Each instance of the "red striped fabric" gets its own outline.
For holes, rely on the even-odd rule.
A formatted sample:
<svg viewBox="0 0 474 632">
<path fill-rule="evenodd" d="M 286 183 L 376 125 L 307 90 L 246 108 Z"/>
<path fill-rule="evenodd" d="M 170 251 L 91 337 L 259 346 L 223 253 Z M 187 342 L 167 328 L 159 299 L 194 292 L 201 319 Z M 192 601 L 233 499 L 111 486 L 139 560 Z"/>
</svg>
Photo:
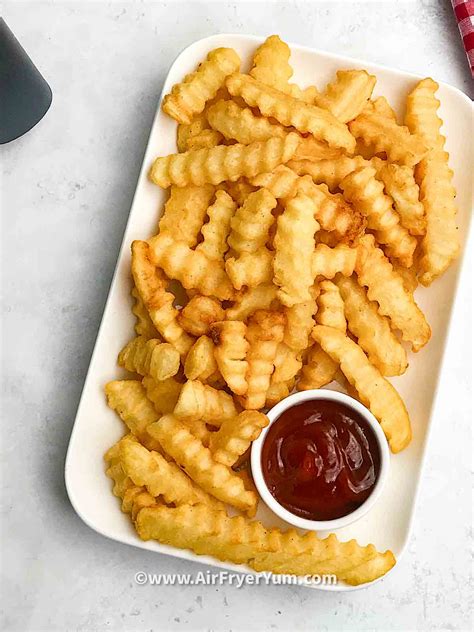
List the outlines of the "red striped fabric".
<svg viewBox="0 0 474 632">
<path fill-rule="evenodd" d="M 461 36 L 473 77 L 474 77 L 474 0 L 451 0 Z"/>
</svg>

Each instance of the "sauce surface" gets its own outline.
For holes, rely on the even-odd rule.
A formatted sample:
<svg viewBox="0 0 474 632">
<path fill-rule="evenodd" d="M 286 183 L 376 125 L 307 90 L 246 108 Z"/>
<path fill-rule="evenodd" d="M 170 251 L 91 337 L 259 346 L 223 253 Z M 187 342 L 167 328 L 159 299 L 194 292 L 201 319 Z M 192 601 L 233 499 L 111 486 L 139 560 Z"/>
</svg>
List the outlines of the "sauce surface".
<svg viewBox="0 0 474 632">
<path fill-rule="evenodd" d="M 262 472 L 269 491 L 280 504 L 296 516 L 314 520 L 329 520 L 345 516 L 359 507 L 370 495 L 376 482 L 380 468 L 380 452 L 375 435 L 366 420 L 355 411 L 341 403 L 329 400 L 312 400 L 296 405 L 286 410 L 270 427 L 262 447 Z"/>
</svg>

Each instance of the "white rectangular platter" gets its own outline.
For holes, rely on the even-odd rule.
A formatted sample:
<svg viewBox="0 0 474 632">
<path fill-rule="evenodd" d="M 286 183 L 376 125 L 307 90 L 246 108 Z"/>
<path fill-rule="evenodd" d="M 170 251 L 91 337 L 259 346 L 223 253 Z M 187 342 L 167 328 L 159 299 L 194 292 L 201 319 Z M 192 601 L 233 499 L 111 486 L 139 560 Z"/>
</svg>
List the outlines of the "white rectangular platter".
<svg viewBox="0 0 474 632">
<path fill-rule="evenodd" d="M 117 353 L 133 335 L 134 318 L 131 312 L 130 243 L 135 239 L 145 239 L 155 233 L 166 193 L 148 181 L 147 173 L 154 157 L 176 152 L 176 123 L 162 113 L 159 102 L 115 272 L 70 440 L 66 463 L 66 483 L 69 497 L 77 513 L 91 528 L 112 539 L 149 550 L 232 570 L 253 572 L 245 568 L 153 542 L 143 542 L 137 537 L 129 518 L 120 511 L 118 500 L 111 493 L 111 481 L 105 476 L 103 456 L 106 450 L 123 435 L 124 427 L 114 412 L 107 407 L 103 390 L 104 383 L 123 375 L 116 363 Z M 370 513 L 354 524 L 337 532 L 341 540 L 356 538 L 362 544 L 373 542 L 380 551 L 390 548 L 399 559 L 408 541 L 430 425 L 435 415 L 434 405 L 441 374 L 441 367 L 460 268 L 460 260 L 430 288 L 417 290 L 416 299 L 426 314 L 433 331 L 430 343 L 416 355 L 411 354 L 407 374 L 392 380 L 407 404 L 413 424 L 413 441 L 406 451 L 392 457 L 390 476 L 382 496 Z M 455 173 L 454 181 L 458 194 L 459 215 L 458 220 L 461 242 L 465 246 L 471 212 L 471 169 L 473 162 L 471 137 L 472 103 L 461 91 L 442 83 L 438 93 L 451 165 Z M 322 89 L 339 68 L 365 68 L 378 77 L 374 96 L 383 94 L 401 115 L 405 98 L 418 80 L 416 76 L 370 63 L 325 53 L 291 44 L 294 80 L 303 86 L 314 85 Z M 197 41 L 182 52 L 171 67 L 163 89 L 163 96 L 203 59 L 211 49 L 221 46 L 234 47 L 242 58 L 244 71 L 248 69 L 255 48 L 263 40 L 251 36 L 222 34 Z M 270 526 L 285 526 L 260 502 L 258 518 Z M 354 590 L 346 585 L 317 587 L 323 590 Z"/>
</svg>

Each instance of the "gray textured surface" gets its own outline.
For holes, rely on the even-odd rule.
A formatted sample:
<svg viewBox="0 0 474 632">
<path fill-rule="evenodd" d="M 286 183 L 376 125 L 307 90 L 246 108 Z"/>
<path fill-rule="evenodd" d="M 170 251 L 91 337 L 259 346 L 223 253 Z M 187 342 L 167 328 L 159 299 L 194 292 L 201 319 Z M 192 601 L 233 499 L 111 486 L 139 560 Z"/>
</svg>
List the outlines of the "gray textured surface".
<svg viewBox="0 0 474 632">
<path fill-rule="evenodd" d="M 393 573 L 381 584 L 349 595 L 325 594 L 292 587 L 159 587 L 134 585 L 135 572 L 194 572 L 202 567 L 113 543 L 91 531 L 77 518 L 67 500 L 63 479 L 64 458 L 74 416 L 107 293 L 156 104 L 167 69 L 179 50 L 194 40 L 219 31 L 265 34 L 276 32 L 288 40 L 433 76 L 469 91 L 470 79 L 449 2 L 281 3 L 74 3 L 6 2 L 3 15 L 52 86 L 55 100 L 46 118 L 27 136 L 1 149 L 3 166 L 2 201 L 3 318 L 4 384 L 2 442 L 3 629 L 10 631 L 113 630 L 408 630 L 467 630 L 470 626 L 469 553 L 469 415 L 470 363 L 466 351 L 471 306 L 464 299 L 458 303 L 410 548 Z M 465 273 L 462 288 L 467 294 L 470 281 Z"/>
</svg>

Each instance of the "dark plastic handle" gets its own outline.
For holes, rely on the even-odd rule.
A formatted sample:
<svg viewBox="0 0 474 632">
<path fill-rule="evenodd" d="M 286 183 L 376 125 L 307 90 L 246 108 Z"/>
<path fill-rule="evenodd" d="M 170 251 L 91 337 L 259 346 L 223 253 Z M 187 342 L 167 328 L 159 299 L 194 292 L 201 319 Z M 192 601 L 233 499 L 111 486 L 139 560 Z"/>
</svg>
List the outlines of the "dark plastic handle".
<svg viewBox="0 0 474 632">
<path fill-rule="evenodd" d="M 23 135 L 38 123 L 48 111 L 52 101 L 52 92 L 48 84 L 33 63 L 6 24 L 4 20 L 0 18 L 0 144 L 7 143 Z"/>
</svg>

